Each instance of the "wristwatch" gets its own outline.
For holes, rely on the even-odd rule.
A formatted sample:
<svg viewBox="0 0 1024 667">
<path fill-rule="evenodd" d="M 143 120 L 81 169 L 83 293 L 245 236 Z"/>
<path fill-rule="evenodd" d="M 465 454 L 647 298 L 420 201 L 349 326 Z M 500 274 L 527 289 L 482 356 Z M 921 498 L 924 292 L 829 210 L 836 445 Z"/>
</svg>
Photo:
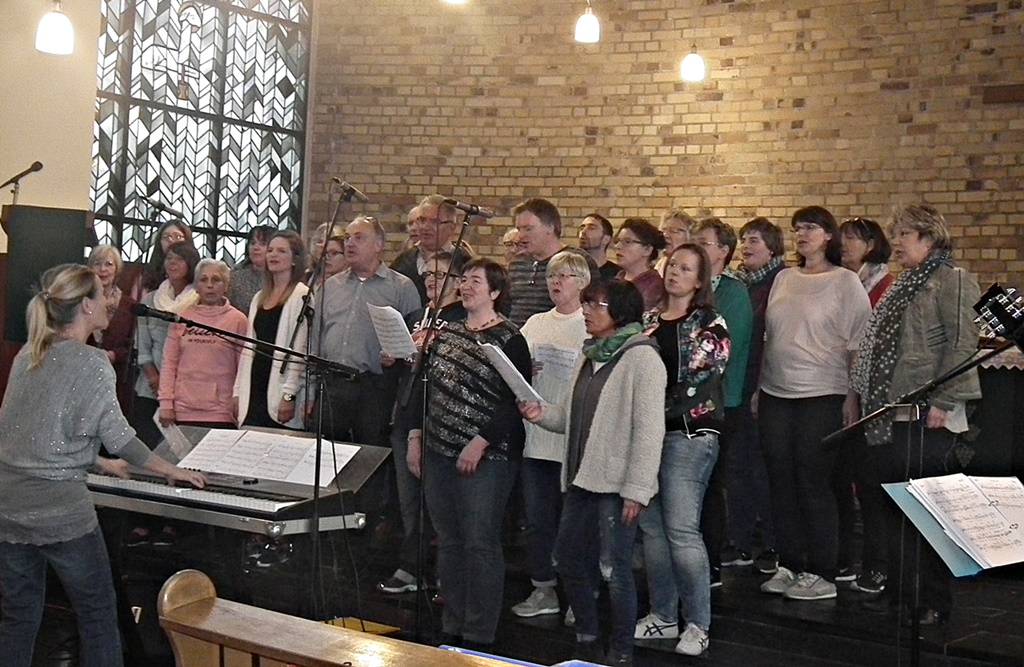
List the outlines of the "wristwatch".
<svg viewBox="0 0 1024 667">
<path fill-rule="evenodd" d="M 294 402 L 295 400 L 295 395 L 293 394 L 283 394 L 281 399 L 285 402 Z"/>
</svg>

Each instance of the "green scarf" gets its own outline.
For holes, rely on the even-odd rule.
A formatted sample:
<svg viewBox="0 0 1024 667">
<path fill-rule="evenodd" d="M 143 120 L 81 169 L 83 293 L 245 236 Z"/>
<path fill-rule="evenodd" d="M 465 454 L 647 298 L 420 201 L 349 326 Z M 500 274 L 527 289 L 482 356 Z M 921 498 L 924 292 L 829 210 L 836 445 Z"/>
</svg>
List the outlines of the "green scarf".
<svg viewBox="0 0 1024 667">
<path fill-rule="evenodd" d="M 611 336 L 601 339 L 589 339 L 584 342 L 583 349 L 584 356 L 594 361 L 603 363 L 611 360 L 629 338 L 643 331 L 640 323 L 630 323 L 616 330 Z"/>
</svg>

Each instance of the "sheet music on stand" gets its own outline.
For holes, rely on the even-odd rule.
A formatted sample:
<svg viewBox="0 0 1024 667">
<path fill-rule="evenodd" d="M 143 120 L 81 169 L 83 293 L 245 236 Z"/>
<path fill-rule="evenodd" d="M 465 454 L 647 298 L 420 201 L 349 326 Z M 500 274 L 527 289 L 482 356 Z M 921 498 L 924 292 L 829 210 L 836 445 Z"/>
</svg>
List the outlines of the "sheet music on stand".
<svg viewBox="0 0 1024 667">
<path fill-rule="evenodd" d="M 316 444 L 314 439 L 249 430 L 211 429 L 179 463 L 181 467 L 242 477 L 295 483 L 310 486 L 314 485 Z M 359 450 L 358 446 L 345 443 L 332 443 L 325 440 L 321 463 L 321 487 L 327 487 Z M 335 458 L 338 464 L 335 470 Z"/>
<path fill-rule="evenodd" d="M 982 570 L 1024 561 L 1024 486 L 1016 477 L 968 477 L 964 473 L 912 480 L 908 483 L 886 484 L 885 488 L 957 576 L 974 574 Z"/>
</svg>

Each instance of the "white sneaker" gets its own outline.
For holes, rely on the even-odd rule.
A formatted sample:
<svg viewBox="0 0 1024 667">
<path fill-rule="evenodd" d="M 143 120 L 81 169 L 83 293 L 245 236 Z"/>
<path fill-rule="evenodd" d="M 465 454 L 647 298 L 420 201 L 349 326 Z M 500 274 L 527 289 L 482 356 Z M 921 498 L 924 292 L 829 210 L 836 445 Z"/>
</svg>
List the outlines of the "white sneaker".
<svg viewBox="0 0 1024 667">
<path fill-rule="evenodd" d="M 675 648 L 675 652 L 681 654 L 691 656 L 699 656 L 707 649 L 709 642 L 708 632 L 691 623 L 687 623 L 684 631 L 680 639 Z"/>
<path fill-rule="evenodd" d="M 785 567 L 779 566 L 775 574 L 767 581 L 761 584 L 760 589 L 762 593 L 779 594 L 783 594 L 791 586 L 795 583 L 797 577 L 792 571 Z"/>
<path fill-rule="evenodd" d="M 837 590 L 835 584 L 812 573 L 803 572 L 798 575 L 795 583 L 784 591 L 783 595 L 788 599 L 799 600 L 816 600 L 837 598 Z"/>
<path fill-rule="evenodd" d="M 512 612 L 519 617 L 527 618 L 541 615 L 556 614 L 560 612 L 559 600 L 556 592 L 554 588 L 535 588 L 529 597 L 524 601 L 512 607 Z"/>
<path fill-rule="evenodd" d="M 666 622 L 659 618 L 652 612 L 637 622 L 634 635 L 634 639 L 675 639 L 679 637 L 678 621 Z"/>
</svg>

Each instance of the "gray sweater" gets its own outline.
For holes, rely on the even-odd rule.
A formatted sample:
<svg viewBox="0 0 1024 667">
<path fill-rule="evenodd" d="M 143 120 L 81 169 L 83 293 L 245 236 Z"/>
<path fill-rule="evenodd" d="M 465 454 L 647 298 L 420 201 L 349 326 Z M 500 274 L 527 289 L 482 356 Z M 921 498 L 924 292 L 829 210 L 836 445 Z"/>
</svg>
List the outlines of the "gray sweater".
<svg viewBox="0 0 1024 667">
<path fill-rule="evenodd" d="M 0 541 L 43 544 L 70 540 L 88 533 L 97 526 L 94 507 L 85 483 L 88 469 L 96 460 L 101 444 L 130 463 L 141 466 L 148 461 L 151 452 L 137 439 L 122 413 L 116 399 L 114 371 L 103 351 L 76 341 L 60 340 L 48 350 L 41 365 L 30 371 L 28 348 L 23 349 L 15 358 L 0 413 Z"/>
<path fill-rule="evenodd" d="M 643 334 L 637 334 L 626 342 L 615 357 L 593 374 L 591 361 L 581 356 L 571 385 L 575 388 L 562 405 L 544 404 L 544 412 L 538 423 L 543 428 L 557 432 L 569 431 L 582 441 L 569 446 L 578 447 L 580 452 L 577 465 L 563 465 L 563 491 L 570 485 L 596 493 L 613 493 L 646 506 L 658 490 L 658 475 L 665 432 L 665 396 L 667 379 L 665 367 L 652 340 Z M 570 479 L 569 467 L 575 468 Z"/>
</svg>

